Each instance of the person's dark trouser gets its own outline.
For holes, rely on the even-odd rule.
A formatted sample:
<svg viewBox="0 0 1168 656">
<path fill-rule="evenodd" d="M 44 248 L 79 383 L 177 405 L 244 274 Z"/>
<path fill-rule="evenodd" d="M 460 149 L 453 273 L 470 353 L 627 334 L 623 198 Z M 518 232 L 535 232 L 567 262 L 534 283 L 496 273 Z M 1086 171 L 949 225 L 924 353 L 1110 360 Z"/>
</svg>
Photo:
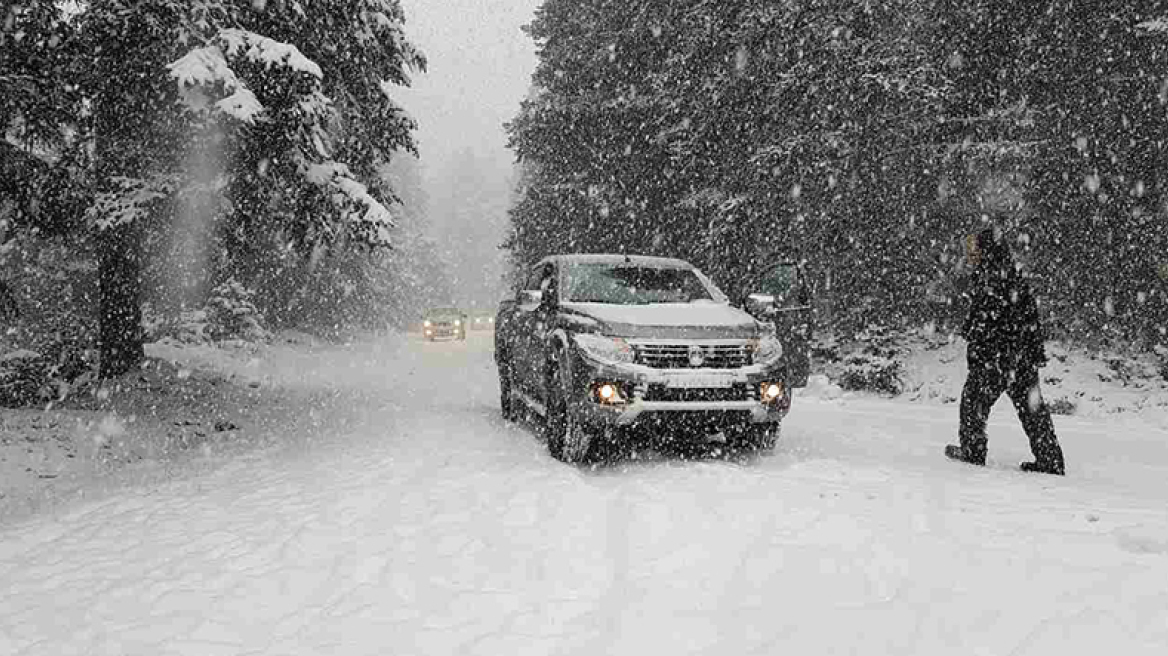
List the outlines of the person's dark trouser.
<svg viewBox="0 0 1168 656">
<path fill-rule="evenodd" d="M 986 424 L 992 407 L 1004 391 L 1009 395 L 1017 411 L 1037 462 L 1062 467 L 1064 463 L 1063 454 L 1055 434 L 1049 410 L 1039 391 L 1039 372 L 1036 366 L 1024 363 L 1012 370 L 998 362 L 971 359 L 967 378 L 961 398 L 959 435 L 961 446 L 973 459 L 984 462 L 987 450 Z"/>
</svg>

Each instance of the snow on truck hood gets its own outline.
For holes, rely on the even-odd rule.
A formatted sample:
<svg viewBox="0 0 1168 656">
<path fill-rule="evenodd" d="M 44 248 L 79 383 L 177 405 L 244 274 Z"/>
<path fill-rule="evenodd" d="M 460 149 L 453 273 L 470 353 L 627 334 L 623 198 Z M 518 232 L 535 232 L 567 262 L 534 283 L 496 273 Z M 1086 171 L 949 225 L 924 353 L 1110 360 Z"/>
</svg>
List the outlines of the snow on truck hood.
<svg viewBox="0 0 1168 656">
<path fill-rule="evenodd" d="M 644 329 L 666 329 L 670 334 L 680 330 L 695 337 L 700 333 L 710 337 L 750 337 L 757 333 L 758 327 L 754 319 L 747 313 L 730 305 L 711 302 L 679 303 L 661 303 L 642 305 L 625 305 L 569 302 L 562 305 L 563 309 L 590 317 L 607 325 L 608 333 L 617 336 L 648 336 Z"/>
</svg>

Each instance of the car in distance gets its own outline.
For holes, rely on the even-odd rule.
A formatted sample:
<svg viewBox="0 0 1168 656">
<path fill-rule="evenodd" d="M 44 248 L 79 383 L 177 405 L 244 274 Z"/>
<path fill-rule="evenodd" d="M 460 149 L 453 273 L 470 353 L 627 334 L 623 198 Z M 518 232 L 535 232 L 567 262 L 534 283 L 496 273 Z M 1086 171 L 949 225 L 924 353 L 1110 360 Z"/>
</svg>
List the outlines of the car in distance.
<svg viewBox="0 0 1168 656">
<path fill-rule="evenodd" d="M 495 358 L 499 373 L 503 417 L 514 419 L 525 408 L 542 417 L 550 453 L 568 463 L 593 459 L 604 440 L 634 439 L 640 428 L 650 432 L 722 433 L 730 443 L 766 451 L 775 447 L 781 423 L 791 406 L 791 365 L 773 325 L 731 305 L 725 295 L 699 270 L 683 260 L 629 255 L 557 255 L 542 260 L 527 272 L 514 296 L 502 302 L 495 321 Z"/>
<path fill-rule="evenodd" d="M 466 340 L 467 318 L 466 313 L 455 307 L 441 307 L 428 310 L 423 316 L 423 336 L 428 341 L 435 341 L 439 339 L 449 339 Z"/>
</svg>

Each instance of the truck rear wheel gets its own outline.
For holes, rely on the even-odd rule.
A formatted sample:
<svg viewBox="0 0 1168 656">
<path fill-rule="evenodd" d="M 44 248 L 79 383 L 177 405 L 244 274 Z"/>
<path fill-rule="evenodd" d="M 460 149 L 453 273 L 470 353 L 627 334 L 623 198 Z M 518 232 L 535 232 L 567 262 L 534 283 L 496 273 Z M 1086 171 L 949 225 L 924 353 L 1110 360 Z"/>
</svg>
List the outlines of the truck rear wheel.
<svg viewBox="0 0 1168 656">
<path fill-rule="evenodd" d="M 519 403 L 516 402 L 512 379 L 512 362 L 505 354 L 499 362 L 499 406 L 505 420 L 510 421 L 519 421 Z"/>
<path fill-rule="evenodd" d="M 505 360 L 499 367 L 500 397 L 500 401 L 501 413 L 504 420 L 511 422 L 518 420 L 518 414 L 516 410 L 516 403 L 513 397 L 511 374 L 511 365 L 509 360 Z"/>
</svg>

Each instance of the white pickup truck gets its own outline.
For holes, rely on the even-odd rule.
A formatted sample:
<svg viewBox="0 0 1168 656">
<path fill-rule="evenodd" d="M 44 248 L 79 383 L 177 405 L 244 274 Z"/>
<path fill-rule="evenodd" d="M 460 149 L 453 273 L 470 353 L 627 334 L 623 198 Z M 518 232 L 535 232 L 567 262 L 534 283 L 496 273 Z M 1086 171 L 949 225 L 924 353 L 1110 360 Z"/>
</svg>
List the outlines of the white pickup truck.
<svg viewBox="0 0 1168 656">
<path fill-rule="evenodd" d="M 793 349 L 777 333 L 774 293 L 751 296 L 753 314 L 731 305 L 726 296 L 701 272 L 683 260 L 627 255 L 561 255 L 547 258 L 532 267 L 513 297 L 504 301 L 495 320 L 495 356 L 500 378 L 502 412 L 510 420 L 523 408 L 542 416 L 551 455 L 568 462 L 584 462 L 594 457 L 602 440 L 624 440 L 658 436 L 722 434 L 729 443 L 767 451 L 775 446 L 782 420 L 791 407 L 792 388 L 807 384 L 806 339 Z"/>
</svg>

